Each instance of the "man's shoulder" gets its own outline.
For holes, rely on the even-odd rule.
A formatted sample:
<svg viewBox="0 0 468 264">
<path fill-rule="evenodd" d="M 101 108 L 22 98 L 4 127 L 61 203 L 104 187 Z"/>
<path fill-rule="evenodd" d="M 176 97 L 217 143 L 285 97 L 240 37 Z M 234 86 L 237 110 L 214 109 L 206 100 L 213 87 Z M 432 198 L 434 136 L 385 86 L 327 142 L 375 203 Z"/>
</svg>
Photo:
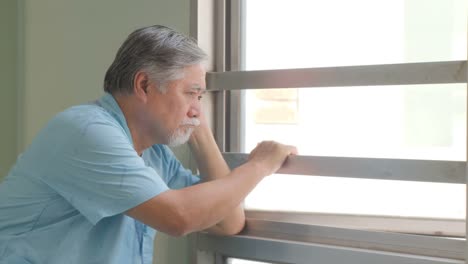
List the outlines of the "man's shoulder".
<svg viewBox="0 0 468 264">
<path fill-rule="evenodd" d="M 68 121 L 66 120 L 75 121 L 110 121 L 114 121 L 114 119 L 110 113 L 106 110 L 98 105 L 92 104 L 85 104 L 73 106 L 68 108 L 56 115 L 55 119 L 59 121 Z"/>
<path fill-rule="evenodd" d="M 73 106 L 59 113 L 54 117 L 52 118 L 47 126 L 55 130 L 66 132 L 78 132 L 94 124 L 107 125 L 116 127 L 120 127 L 117 121 L 113 118 L 111 114 L 103 108 L 99 106 L 91 104 L 84 105 Z"/>
<path fill-rule="evenodd" d="M 96 105 L 88 104 L 90 105 L 80 105 L 71 107 L 59 113 L 49 121 L 36 137 L 35 141 L 62 144 L 67 142 L 71 144 L 73 140 L 78 144 L 87 137 L 85 135 L 94 136 L 92 132 L 107 133 L 124 133 L 123 129 L 111 114 L 101 107 Z"/>
<path fill-rule="evenodd" d="M 77 155 L 86 155 L 86 151 L 91 150 L 100 144 L 106 144 L 112 146 L 122 142 L 129 145 L 124 134 L 123 130 L 107 111 L 98 106 L 88 105 L 80 105 L 71 107 L 59 113 L 50 120 L 39 132 L 17 162 L 16 166 L 22 172 L 40 176 L 51 175 L 64 168 L 64 160 L 68 157 L 77 157 Z M 53 166 L 44 166 L 44 164 L 53 164 Z"/>
</svg>

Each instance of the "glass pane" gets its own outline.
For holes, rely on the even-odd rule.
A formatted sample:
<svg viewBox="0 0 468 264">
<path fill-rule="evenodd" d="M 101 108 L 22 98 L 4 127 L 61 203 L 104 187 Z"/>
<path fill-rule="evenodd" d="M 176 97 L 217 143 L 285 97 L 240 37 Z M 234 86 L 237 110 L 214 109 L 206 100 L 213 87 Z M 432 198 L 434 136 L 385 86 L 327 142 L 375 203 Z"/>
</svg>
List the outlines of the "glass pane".
<svg viewBox="0 0 468 264">
<path fill-rule="evenodd" d="M 247 260 L 232 258 L 228 258 L 227 263 L 228 264 L 274 264 L 272 263 L 262 262 Z"/>
<path fill-rule="evenodd" d="M 243 64 L 246 70 L 301 68 L 349 65 L 381 64 L 430 61 L 459 60 L 466 60 L 467 30 L 466 16 L 467 18 L 468 1 L 464 0 L 352 0 L 246 0 L 245 5 L 244 60 Z"/>
<path fill-rule="evenodd" d="M 465 185 L 459 184 L 452 184 L 382 180 L 357 179 L 332 177 L 288 175 L 276 174 L 263 179 L 250 195 L 245 199 L 245 208 L 252 209 L 298 212 L 312 212 L 346 214 L 415 217 L 465 219 Z"/>
<path fill-rule="evenodd" d="M 261 140 L 273 140 L 297 146 L 301 155 L 391 158 L 445 160 L 466 160 L 466 136 L 466 85 L 461 84 L 366 87 L 277 89 L 245 91 L 246 113 L 244 120 L 244 150 L 250 152 Z"/>
<path fill-rule="evenodd" d="M 449 160 L 458 160 L 462 161 L 466 159 L 466 86 L 461 84 L 366 87 L 277 89 L 245 91 L 246 108 L 244 150 L 249 153 L 261 140 L 273 140 L 297 146 L 300 155 L 386 158 Z M 245 208 L 267 210 L 354 214 L 445 218 L 454 218 L 463 219 L 465 215 L 465 185 L 452 184 L 340 178 L 312 176 L 274 175 L 264 179 L 245 200 Z"/>
</svg>

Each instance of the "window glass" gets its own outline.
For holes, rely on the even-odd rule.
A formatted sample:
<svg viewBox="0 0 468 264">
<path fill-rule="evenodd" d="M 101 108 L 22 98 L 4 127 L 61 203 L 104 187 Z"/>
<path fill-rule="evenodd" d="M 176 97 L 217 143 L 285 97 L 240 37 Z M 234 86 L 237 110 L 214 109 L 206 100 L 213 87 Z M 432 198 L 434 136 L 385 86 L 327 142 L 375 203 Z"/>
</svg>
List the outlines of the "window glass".
<svg viewBox="0 0 468 264">
<path fill-rule="evenodd" d="M 287 0 L 245 0 L 245 51 L 244 70 L 253 70 L 356 65 L 455 60 L 466 60 L 467 28 L 466 22 L 468 1 L 462 0 L 378 0 Z"/>
<path fill-rule="evenodd" d="M 249 209 L 300 212 L 314 212 L 340 214 L 395 216 L 412 217 L 460 219 L 465 219 L 465 185 L 458 184 L 381 180 L 310 176 L 276 174 L 271 176 L 264 178 L 251 194 L 245 199 L 245 207 Z"/>
<path fill-rule="evenodd" d="M 242 149 L 248 153 L 261 140 L 274 140 L 298 146 L 300 155 L 443 160 L 466 160 L 466 84 L 434 84 L 422 85 L 312 88 L 244 90 L 245 108 L 243 119 Z M 241 70 L 254 70 L 300 68 L 457 60 L 466 60 L 468 1 L 462 0 L 380 0 L 329 0 L 325 1 L 301 0 L 244 0 L 245 10 Z M 450 184 L 339 178 L 311 176 L 274 175 L 264 179 L 246 199 L 245 206 L 252 209 L 425 217 L 448 218 L 465 218 L 465 185 Z"/>
<path fill-rule="evenodd" d="M 228 258 L 227 263 L 228 264 L 270 264 L 266 262 L 260 262 L 256 261 L 248 260 L 233 258 Z M 269 263 L 272 264 L 274 263 Z"/>
<path fill-rule="evenodd" d="M 245 129 L 244 150 L 248 152 L 254 148 L 260 140 L 274 140 L 297 146 L 301 155 L 419 159 L 442 160 L 457 160 L 461 161 L 466 159 L 466 84 L 436 84 L 434 85 L 344 87 L 250 90 L 246 91 L 244 125 Z"/>
</svg>

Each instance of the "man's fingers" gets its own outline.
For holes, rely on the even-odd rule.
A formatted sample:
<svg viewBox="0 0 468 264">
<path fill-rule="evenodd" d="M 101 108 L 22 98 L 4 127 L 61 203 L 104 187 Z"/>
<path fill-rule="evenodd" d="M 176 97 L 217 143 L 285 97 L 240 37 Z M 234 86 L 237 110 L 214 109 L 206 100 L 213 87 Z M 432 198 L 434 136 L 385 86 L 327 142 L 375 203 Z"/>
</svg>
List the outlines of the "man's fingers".
<svg viewBox="0 0 468 264">
<path fill-rule="evenodd" d="M 294 146 L 289 146 L 290 148 L 290 153 L 294 155 L 298 155 L 298 151 L 296 147 Z"/>
</svg>

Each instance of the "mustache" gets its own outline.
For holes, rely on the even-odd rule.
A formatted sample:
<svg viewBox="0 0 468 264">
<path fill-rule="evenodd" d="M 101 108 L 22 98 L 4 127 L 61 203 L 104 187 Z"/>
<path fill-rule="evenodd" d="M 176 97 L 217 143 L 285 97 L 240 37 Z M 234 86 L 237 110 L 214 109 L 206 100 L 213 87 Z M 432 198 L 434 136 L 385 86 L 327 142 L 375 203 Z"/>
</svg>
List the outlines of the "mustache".
<svg viewBox="0 0 468 264">
<path fill-rule="evenodd" d="M 197 118 L 189 118 L 191 119 L 187 119 L 183 121 L 182 120 L 181 126 L 186 125 L 199 126 L 200 124 L 200 120 Z"/>
</svg>

